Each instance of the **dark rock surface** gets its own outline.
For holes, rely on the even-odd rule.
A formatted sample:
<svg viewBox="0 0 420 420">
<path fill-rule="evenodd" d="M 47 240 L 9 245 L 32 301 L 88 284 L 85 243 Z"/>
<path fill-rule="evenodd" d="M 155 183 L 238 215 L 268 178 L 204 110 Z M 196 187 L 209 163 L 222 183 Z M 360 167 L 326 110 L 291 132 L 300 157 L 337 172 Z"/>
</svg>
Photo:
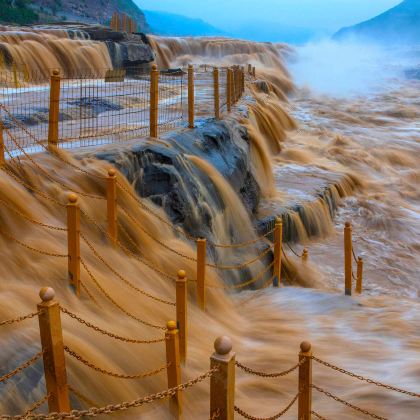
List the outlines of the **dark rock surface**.
<svg viewBox="0 0 420 420">
<path fill-rule="evenodd" d="M 224 210 L 224 202 L 217 189 L 206 173 L 197 168 L 188 158 L 189 154 L 199 157 L 215 167 L 240 197 L 245 206 L 250 213 L 256 213 L 260 197 L 260 190 L 251 172 L 249 141 L 246 129 L 233 120 L 227 121 L 210 121 L 199 128 L 172 133 L 162 136 L 163 143 L 147 139 L 127 144 L 123 148 L 113 145 L 108 146 L 101 151 L 94 152 L 97 158 L 109 161 L 119 169 L 134 186 L 139 196 L 151 199 L 155 204 L 163 208 L 174 224 L 182 226 L 187 232 L 197 237 L 202 236 L 212 239 L 212 225 L 217 214 Z"/>
</svg>

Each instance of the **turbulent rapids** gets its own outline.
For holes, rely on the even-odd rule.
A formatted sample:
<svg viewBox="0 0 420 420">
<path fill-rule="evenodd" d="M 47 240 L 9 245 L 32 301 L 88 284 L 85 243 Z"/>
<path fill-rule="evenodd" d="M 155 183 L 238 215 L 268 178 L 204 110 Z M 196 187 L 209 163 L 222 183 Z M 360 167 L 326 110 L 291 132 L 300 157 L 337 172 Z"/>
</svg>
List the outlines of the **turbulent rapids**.
<svg viewBox="0 0 420 420">
<path fill-rule="evenodd" d="M 196 131 L 185 130 L 153 140 L 148 138 L 76 152 L 40 153 L 8 163 L 0 178 L 0 275 L 0 321 L 35 311 L 40 287 L 53 286 L 61 305 L 96 325 L 132 339 L 162 339 L 164 327 L 174 316 L 174 278 L 179 269 L 185 270 L 189 279 L 189 346 L 183 381 L 207 371 L 215 337 L 225 334 L 231 336 L 238 360 L 261 371 L 280 371 L 296 363 L 300 342 L 310 340 L 315 355 L 356 373 L 417 392 L 420 378 L 419 349 L 420 284 L 418 278 L 420 193 L 419 150 L 420 84 L 401 78 L 365 97 L 333 97 L 294 83 L 285 63 L 300 56 L 287 46 L 221 39 L 163 38 L 150 39 L 160 68 L 177 68 L 187 64 L 244 65 L 249 62 L 257 66 L 257 80 L 248 82 L 245 96 L 223 123 L 205 120 Z M 196 248 L 188 236 L 205 235 L 217 243 L 252 241 L 271 228 L 275 215 L 284 215 L 286 241 L 299 251 L 309 248 L 309 261 L 305 264 L 285 247 L 285 287 L 256 290 L 252 287 L 227 292 L 223 289 L 255 275 L 272 262 L 272 254 L 235 276 L 209 267 L 207 272 L 208 300 L 205 313 L 195 306 Z M 40 72 L 48 69 L 87 66 L 94 69 L 113 67 L 106 45 L 58 31 L 17 32 L 4 28 L 0 35 L 0 50 Z M 134 373 L 149 371 L 166 364 L 163 344 L 126 344 L 98 334 L 63 315 L 64 340 L 69 347 L 96 365 L 115 372 Z M 139 380 L 124 380 L 103 375 L 67 356 L 68 382 L 91 400 L 89 405 L 105 406 L 167 389 L 165 373 Z M 406 420 L 417 416 L 418 401 L 358 382 L 316 365 L 313 380 L 347 400 L 390 419 Z M 273 416 L 297 394 L 296 374 L 275 380 L 237 373 L 236 404 L 257 417 Z M 81 231 L 88 241 L 82 241 L 82 298 L 77 298 L 68 286 L 66 253 L 65 208 L 70 191 L 77 193 L 83 214 Z M 46 395 L 42 364 L 38 363 L 1 385 L 0 413 L 23 414 L 30 404 Z M 15 327 L 1 327 L 2 350 L 0 376 L 10 371 L 39 351 L 39 332 L 35 319 Z M 343 296 L 342 230 L 345 220 L 353 220 L 356 251 L 365 258 L 364 295 L 351 298 Z M 118 196 L 120 240 L 127 251 L 111 246 L 98 226 L 106 226 L 105 181 L 111 162 L 117 169 L 122 193 Z M 208 419 L 208 383 L 202 383 L 184 393 L 185 419 Z M 314 391 L 313 407 L 328 419 L 359 419 L 361 415 Z M 210 249 L 211 258 L 226 265 L 248 261 L 265 249 L 253 244 L 243 249 Z M 169 419 L 166 401 L 125 411 L 120 418 Z M 73 409 L 87 406 L 73 395 L 71 402 Z M 283 418 L 296 419 L 298 410 L 294 406 Z M 47 253 L 36 253 L 21 243 Z M 187 236 L 172 228 L 174 222 Z M 152 299 L 136 288 L 164 301 Z M 228 149 L 235 157 L 223 156 Z"/>
</svg>

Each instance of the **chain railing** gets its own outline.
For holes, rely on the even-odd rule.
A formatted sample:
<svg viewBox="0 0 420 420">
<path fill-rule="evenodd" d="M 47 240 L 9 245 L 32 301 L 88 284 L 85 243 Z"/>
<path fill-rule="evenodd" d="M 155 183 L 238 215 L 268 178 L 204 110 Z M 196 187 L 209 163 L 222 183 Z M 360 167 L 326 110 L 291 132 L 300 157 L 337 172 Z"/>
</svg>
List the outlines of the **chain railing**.
<svg viewBox="0 0 420 420">
<path fill-rule="evenodd" d="M 291 407 L 295 404 L 298 399 L 299 395 L 299 393 L 298 392 L 295 396 L 287 406 L 281 411 L 273 416 L 267 417 L 256 417 L 249 414 L 244 411 L 235 405 L 234 409 L 235 411 L 243 417 L 249 420 L 275 420 L 281 417 L 289 411 Z"/>
<path fill-rule="evenodd" d="M 42 351 L 35 355 L 30 359 L 8 373 L 0 377 L 0 383 L 4 382 L 23 371 L 34 364 L 39 360 L 40 360 L 43 355 Z"/>
<path fill-rule="evenodd" d="M 136 339 L 125 337 L 119 335 L 105 330 L 83 319 L 77 315 L 66 309 L 67 308 L 60 307 L 61 312 L 67 315 L 81 324 L 101 334 L 120 341 L 133 344 L 152 344 L 165 342 L 165 337 L 157 339 Z"/>
<path fill-rule="evenodd" d="M 165 370 L 169 367 L 169 364 L 166 364 L 154 370 L 130 375 L 119 373 L 113 372 L 95 365 L 93 362 L 87 360 L 79 354 L 67 346 L 64 346 L 64 351 L 78 361 L 84 365 L 97 372 L 110 376 L 121 379 L 141 379 L 153 376 L 158 374 Z"/>
</svg>

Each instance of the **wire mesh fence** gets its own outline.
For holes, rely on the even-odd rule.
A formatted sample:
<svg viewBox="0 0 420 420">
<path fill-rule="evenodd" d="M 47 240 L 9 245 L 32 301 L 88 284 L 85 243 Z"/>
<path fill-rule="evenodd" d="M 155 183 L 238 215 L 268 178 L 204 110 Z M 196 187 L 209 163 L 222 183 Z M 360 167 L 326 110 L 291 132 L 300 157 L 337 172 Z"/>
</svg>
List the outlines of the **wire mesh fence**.
<svg viewBox="0 0 420 420">
<path fill-rule="evenodd" d="M 183 123 L 185 113 L 186 95 L 186 88 L 187 83 L 184 82 L 185 74 L 183 70 L 176 70 L 174 71 L 168 70 L 160 73 L 159 78 L 159 108 L 158 121 L 159 133 L 174 129 L 181 126 Z"/>
<path fill-rule="evenodd" d="M 121 70 L 104 69 L 95 71 L 79 69 L 72 71 L 65 71 L 59 78 L 55 100 L 50 78 L 51 71 L 43 72 L 29 71 L 26 66 L 19 66 L 0 69 L 0 120 L 4 126 L 4 143 L 11 156 L 27 153 L 39 152 L 46 147 L 49 141 L 52 117 L 51 112 L 52 103 L 57 105 L 56 119 L 57 125 L 56 143 L 59 148 L 70 148 L 92 146 L 129 140 L 148 136 L 150 132 L 151 74 L 142 67 L 134 67 Z M 168 69 L 159 72 L 158 106 L 158 134 L 181 127 L 187 126 L 188 104 L 188 69 Z M 214 67 L 209 65 L 200 65 L 194 69 L 195 95 L 195 116 L 202 118 L 214 117 L 215 112 L 214 89 Z M 228 89 L 228 68 L 220 68 L 219 85 L 221 114 L 226 110 Z"/>
</svg>

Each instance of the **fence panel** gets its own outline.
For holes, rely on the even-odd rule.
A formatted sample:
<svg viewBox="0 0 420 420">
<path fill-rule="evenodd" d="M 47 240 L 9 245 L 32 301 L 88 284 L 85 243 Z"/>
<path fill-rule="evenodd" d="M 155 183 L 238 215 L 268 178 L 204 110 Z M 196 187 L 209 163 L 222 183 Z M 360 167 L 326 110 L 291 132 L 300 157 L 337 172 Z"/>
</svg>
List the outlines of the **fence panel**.
<svg viewBox="0 0 420 420">
<path fill-rule="evenodd" d="M 62 79 L 61 88 L 60 115 L 60 125 L 59 129 L 60 147 L 67 148 L 87 146 L 123 141 L 138 137 L 147 135 L 149 126 L 150 82 L 150 76 L 139 69 L 132 69 L 128 72 L 123 71 L 112 73 L 108 72 L 106 76 L 101 78 L 94 74 L 86 74 L 82 77 L 77 78 L 67 77 Z"/>
</svg>

